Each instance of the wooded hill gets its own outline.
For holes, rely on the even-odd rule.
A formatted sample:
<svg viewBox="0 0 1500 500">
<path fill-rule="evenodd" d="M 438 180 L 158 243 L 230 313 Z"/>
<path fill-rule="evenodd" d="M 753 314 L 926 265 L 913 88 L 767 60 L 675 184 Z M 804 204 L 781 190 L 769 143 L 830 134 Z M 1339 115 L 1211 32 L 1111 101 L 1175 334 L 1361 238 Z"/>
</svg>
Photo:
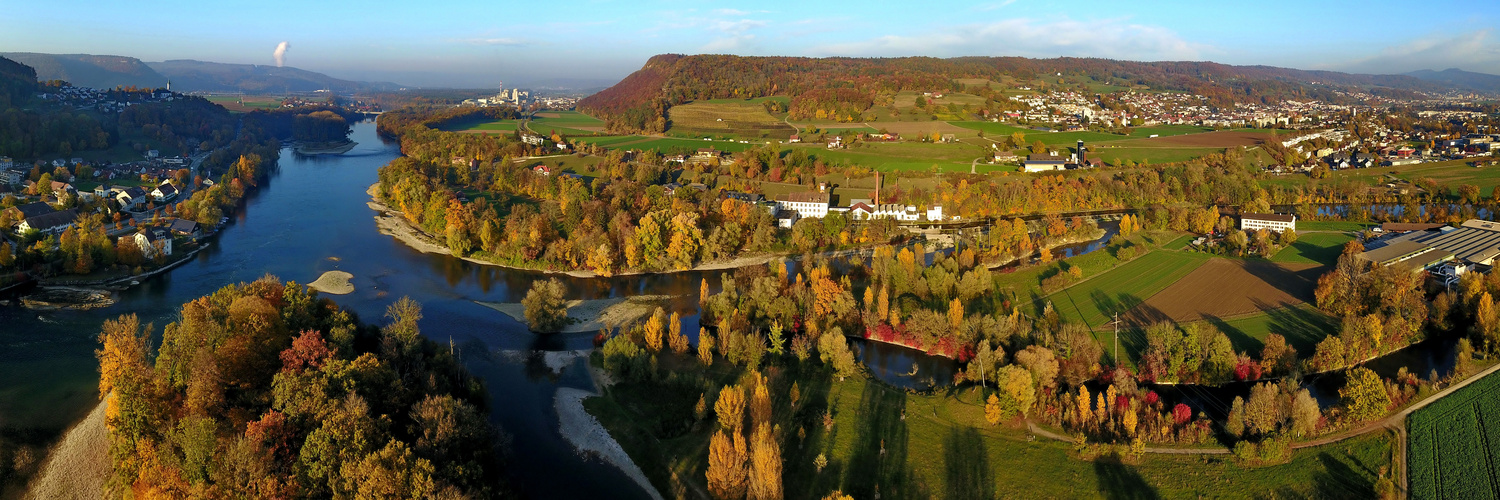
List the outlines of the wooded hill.
<svg viewBox="0 0 1500 500">
<path fill-rule="evenodd" d="M 144 88 L 160 88 L 166 86 L 167 78 L 136 58 L 123 56 L 80 54 L 2 53 L 3 56 L 35 68 L 37 75 L 42 81 L 63 80 L 79 86 L 102 89 L 109 89 L 122 86 Z"/>
<path fill-rule="evenodd" d="M 954 79 L 1035 80 L 1043 76 L 1042 83 L 1049 84 L 1062 77 L 1143 86 L 1155 90 L 1180 91 L 1204 95 L 1216 106 L 1242 102 L 1272 102 L 1284 99 L 1316 99 L 1333 102 L 1351 100 L 1336 90 L 1355 88 L 1387 97 L 1415 97 L 1415 91 L 1442 91 L 1454 88 L 1449 83 L 1425 81 L 1408 75 L 1368 75 L 1259 66 L 1233 66 L 1210 62 L 1140 62 L 1090 58 L 1033 59 L 1020 57 L 965 57 L 944 59 L 927 57 L 865 58 L 746 57 L 726 55 L 665 55 L 653 56 L 644 67 L 613 86 L 579 102 L 579 110 L 606 119 L 611 132 L 661 132 L 667 128 L 667 108 L 693 100 L 790 95 L 792 117 L 809 109 L 867 110 L 876 95 L 905 91 L 955 91 L 963 89 Z"/>
</svg>

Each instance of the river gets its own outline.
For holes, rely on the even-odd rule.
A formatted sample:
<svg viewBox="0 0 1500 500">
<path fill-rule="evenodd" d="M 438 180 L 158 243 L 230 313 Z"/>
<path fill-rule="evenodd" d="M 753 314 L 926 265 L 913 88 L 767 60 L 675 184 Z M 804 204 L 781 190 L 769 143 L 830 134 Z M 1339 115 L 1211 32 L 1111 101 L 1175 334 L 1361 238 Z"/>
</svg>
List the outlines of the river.
<svg viewBox="0 0 1500 500">
<path fill-rule="evenodd" d="M 486 382 L 492 419 L 513 437 L 507 468 L 513 485 L 527 498 L 647 498 L 646 494 L 614 466 L 579 457 L 559 434 L 552 398 L 559 387 L 594 390 L 580 357 L 555 373 L 538 353 L 592 348 L 592 333 L 538 338 L 521 323 L 473 301 L 518 302 L 538 274 L 476 265 L 445 256 L 420 253 L 378 232 L 365 190 L 377 180 L 377 169 L 399 155 L 398 145 L 380 140 L 369 121 L 355 124 L 351 137 L 360 144 L 343 156 L 301 157 L 285 149 L 268 185 L 247 198 L 246 205 L 209 248 L 183 266 L 122 293 L 116 306 L 93 311 L 40 313 L 15 306 L 0 308 L 0 433 L 25 441 L 55 440 L 63 429 L 84 417 L 97 402 L 96 336 L 103 320 L 132 312 L 155 325 L 157 339 L 164 324 L 174 321 L 181 304 L 232 283 L 251 281 L 267 274 L 307 284 L 326 271 L 341 270 L 353 274 L 354 294 L 329 297 L 367 322 L 382 323 L 385 308 L 401 296 L 409 296 L 424 306 L 420 328 L 430 339 L 455 345 L 467 367 Z M 686 295 L 673 306 L 691 317 L 684 318 L 684 333 L 696 339 L 696 297 L 700 275 L 690 274 L 591 280 L 564 278 L 574 298 L 596 298 L 643 293 Z"/>
</svg>

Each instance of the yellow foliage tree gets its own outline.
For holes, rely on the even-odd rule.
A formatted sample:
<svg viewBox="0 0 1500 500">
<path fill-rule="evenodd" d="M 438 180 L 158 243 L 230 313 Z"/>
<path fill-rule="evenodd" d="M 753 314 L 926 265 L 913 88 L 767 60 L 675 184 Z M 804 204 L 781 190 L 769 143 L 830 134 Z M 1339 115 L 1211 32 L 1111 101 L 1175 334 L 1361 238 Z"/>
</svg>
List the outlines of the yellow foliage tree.
<svg viewBox="0 0 1500 500">
<path fill-rule="evenodd" d="M 126 377 L 147 372 L 146 354 L 147 348 L 146 332 L 141 329 L 136 314 L 121 315 L 118 319 L 105 321 L 99 338 L 102 348 L 96 351 L 100 364 L 99 394 L 101 399 L 114 389 L 117 383 Z"/>
<path fill-rule="evenodd" d="M 986 421 L 992 425 L 998 425 L 1002 417 L 1002 411 L 999 399 L 995 394 L 991 394 L 988 398 L 985 407 L 985 415 Z"/>
<path fill-rule="evenodd" d="M 743 426 L 744 394 L 738 386 L 725 386 L 720 392 L 714 406 L 716 417 L 723 428 L 729 430 L 737 432 Z"/>
<path fill-rule="evenodd" d="M 737 500 L 745 496 L 747 475 L 746 466 L 748 454 L 743 436 L 736 431 L 731 438 L 724 430 L 719 430 L 711 439 L 709 453 L 709 463 L 706 473 L 707 485 L 711 496 L 721 500 Z"/>
<path fill-rule="evenodd" d="M 711 366 L 713 360 L 714 338 L 705 331 L 700 331 L 699 342 L 697 349 L 697 354 L 700 361 L 705 367 Z"/>
<path fill-rule="evenodd" d="M 964 319 L 964 308 L 961 300 L 955 297 L 950 302 L 947 315 L 950 327 L 952 327 L 954 331 L 958 331 L 962 327 Z"/>
<path fill-rule="evenodd" d="M 670 316 L 668 321 L 669 329 L 669 343 L 673 352 L 679 354 L 684 354 L 688 351 L 690 346 L 687 337 L 681 333 L 681 322 L 680 313 L 674 311 Z"/>
<path fill-rule="evenodd" d="M 660 351 L 663 345 L 663 339 L 665 323 L 665 312 L 659 306 L 653 313 L 644 326 L 644 335 L 647 346 L 650 351 L 654 353 Z"/>
<path fill-rule="evenodd" d="M 751 411 L 752 421 L 757 429 L 767 427 L 770 425 L 772 414 L 772 403 L 769 396 L 768 381 L 764 376 L 757 374 L 753 376 L 756 381 L 751 406 Z"/>
<path fill-rule="evenodd" d="M 1124 415 L 1122 420 L 1122 424 L 1126 436 L 1134 436 L 1137 430 L 1138 420 L 1137 412 L 1132 405 L 1124 409 Z"/>
<path fill-rule="evenodd" d="M 755 430 L 750 463 L 750 476 L 747 500 L 779 500 L 783 499 L 781 453 L 778 442 L 773 435 L 769 425 L 761 425 Z"/>
</svg>

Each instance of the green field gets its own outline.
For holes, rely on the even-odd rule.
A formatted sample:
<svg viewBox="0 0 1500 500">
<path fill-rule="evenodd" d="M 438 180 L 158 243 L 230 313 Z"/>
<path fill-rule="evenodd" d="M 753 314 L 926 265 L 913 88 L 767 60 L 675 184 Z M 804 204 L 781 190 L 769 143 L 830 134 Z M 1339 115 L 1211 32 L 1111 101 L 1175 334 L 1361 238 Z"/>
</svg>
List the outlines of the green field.
<svg viewBox="0 0 1500 500">
<path fill-rule="evenodd" d="M 1299 235 L 1294 243 L 1275 254 L 1271 260 L 1275 262 L 1331 265 L 1335 264 L 1342 251 L 1343 245 L 1354 239 L 1351 235 L 1339 233 L 1311 233 Z"/>
<path fill-rule="evenodd" d="M 600 134 L 605 124 L 601 120 L 573 111 L 544 111 L 525 125 L 532 131 L 539 134 L 549 134 L 553 132 L 569 136 L 584 136 Z M 518 130 L 525 120 L 511 119 L 504 120 L 468 121 L 451 124 L 442 128 L 442 130 L 462 132 L 512 132 Z M 539 116 L 543 114 L 555 114 L 560 116 L 555 117 Z"/>
<path fill-rule="evenodd" d="M 1408 419 L 1408 473 L 1412 499 L 1460 498 L 1476 499 L 1500 497 L 1500 423 L 1500 375 L 1491 374 L 1411 414 Z"/>
<path fill-rule="evenodd" d="M 1091 131 L 1057 132 L 1050 132 L 1021 127 L 1002 123 L 974 121 L 957 121 L 949 122 L 953 125 L 983 132 L 986 137 L 1000 141 L 1016 132 L 1024 133 L 1025 142 L 1029 145 L 1039 140 L 1049 147 L 1064 147 L 1075 146 L 1078 140 L 1082 140 L 1088 143 L 1102 143 L 1130 139 L 1134 137 Z"/>
<path fill-rule="evenodd" d="M 1211 154 L 1224 152 L 1222 148 L 1190 148 L 1150 147 L 1109 147 L 1106 143 L 1089 150 L 1089 157 L 1104 160 L 1111 164 L 1118 164 L 1128 161 L 1149 164 L 1183 162 Z"/>
<path fill-rule="evenodd" d="M 814 373 L 799 376 L 801 402 L 794 410 L 788 396 L 791 376 L 772 380 L 774 416 L 782 427 L 783 486 L 786 499 L 818 499 L 837 489 L 856 498 L 944 498 L 1237 498 L 1270 491 L 1283 498 L 1371 498 L 1378 469 L 1390 467 L 1391 436 L 1379 432 L 1335 444 L 1295 452 L 1289 463 L 1263 467 L 1249 467 L 1227 456 L 1150 454 L 1129 463 L 1110 453 L 1093 459 L 1079 459 L 1071 444 L 1039 437 L 1008 425 L 992 426 L 985 422 L 980 390 L 969 389 L 923 394 L 910 393 L 858 376 L 841 381 Z M 679 431 L 683 417 L 690 421 L 698 390 L 676 391 L 653 383 L 622 383 L 609 388 L 605 396 L 585 400 L 585 406 L 616 438 L 657 489 L 671 496 L 673 477 L 692 484 L 686 491 L 704 491 L 709 438 L 719 425 L 710 420 Z M 820 471 L 813 463 L 819 454 L 826 456 L 827 466 Z M 820 423 L 824 411 L 834 418 L 830 430 Z M 786 366 L 781 373 L 815 371 Z"/>
<path fill-rule="evenodd" d="M 1265 348 L 1264 341 L 1272 333 L 1282 335 L 1290 346 L 1296 349 L 1301 357 L 1312 356 L 1317 343 L 1340 328 L 1339 321 L 1306 303 L 1230 319 L 1209 322 L 1227 335 L 1233 343 L 1236 351 L 1257 355 Z"/>
<path fill-rule="evenodd" d="M 788 139 L 796 130 L 769 113 L 762 104 L 763 100 L 731 100 L 727 102 L 720 101 L 701 101 L 675 106 L 669 109 L 669 134 L 700 137 L 704 136 L 751 139 L 773 138 L 779 140 Z"/>
<path fill-rule="evenodd" d="M 690 153 L 701 148 L 712 148 L 722 151 L 739 152 L 764 143 L 751 142 L 747 144 L 720 140 L 710 141 L 687 139 L 665 138 L 658 138 L 639 136 L 600 136 L 596 137 L 581 137 L 576 140 L 580 142 L 595 144 L 603 147 L 633 150 L 654 150 L 664 154 L 681 154 Z"/>
<path fill-rule="evenodd" d="M 1110 321 L 1113 313 L 1123 313 L 1185 276 L 1212 257 L 1207 254 L 1191 252 L 1153 251 L 1086 281 L 1053 294 L 1048 297 L 1061 317 L 1067 322 L 1080 322 L 1094 328 Z"/>
<path fill-rule="evenodd" d="M 1176 238 L 1162 246 L 1163 249 L 1172 250 L 1183 250 L 1198 236 L 1190 234 L 1186 234 Z"/>
</svg>

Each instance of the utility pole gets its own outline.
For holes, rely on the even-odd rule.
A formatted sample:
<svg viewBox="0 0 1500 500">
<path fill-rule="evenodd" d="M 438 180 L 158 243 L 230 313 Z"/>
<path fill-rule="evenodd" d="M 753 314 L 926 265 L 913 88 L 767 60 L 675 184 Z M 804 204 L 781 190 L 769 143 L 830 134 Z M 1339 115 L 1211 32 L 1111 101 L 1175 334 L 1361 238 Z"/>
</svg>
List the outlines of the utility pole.
<svg viewBox="0 0 1500 500">
<path fill-rule="evenodd" d="M 1118 356 L 1118 343 L 1119 323 L 1118 314 L 1117 311 L 1114 315 L 1114 321 L 1112 322 L 1114 326 L 1114 359 L 1116 368 L 1120 366 L 1120 362 Z"/>
</svg>

